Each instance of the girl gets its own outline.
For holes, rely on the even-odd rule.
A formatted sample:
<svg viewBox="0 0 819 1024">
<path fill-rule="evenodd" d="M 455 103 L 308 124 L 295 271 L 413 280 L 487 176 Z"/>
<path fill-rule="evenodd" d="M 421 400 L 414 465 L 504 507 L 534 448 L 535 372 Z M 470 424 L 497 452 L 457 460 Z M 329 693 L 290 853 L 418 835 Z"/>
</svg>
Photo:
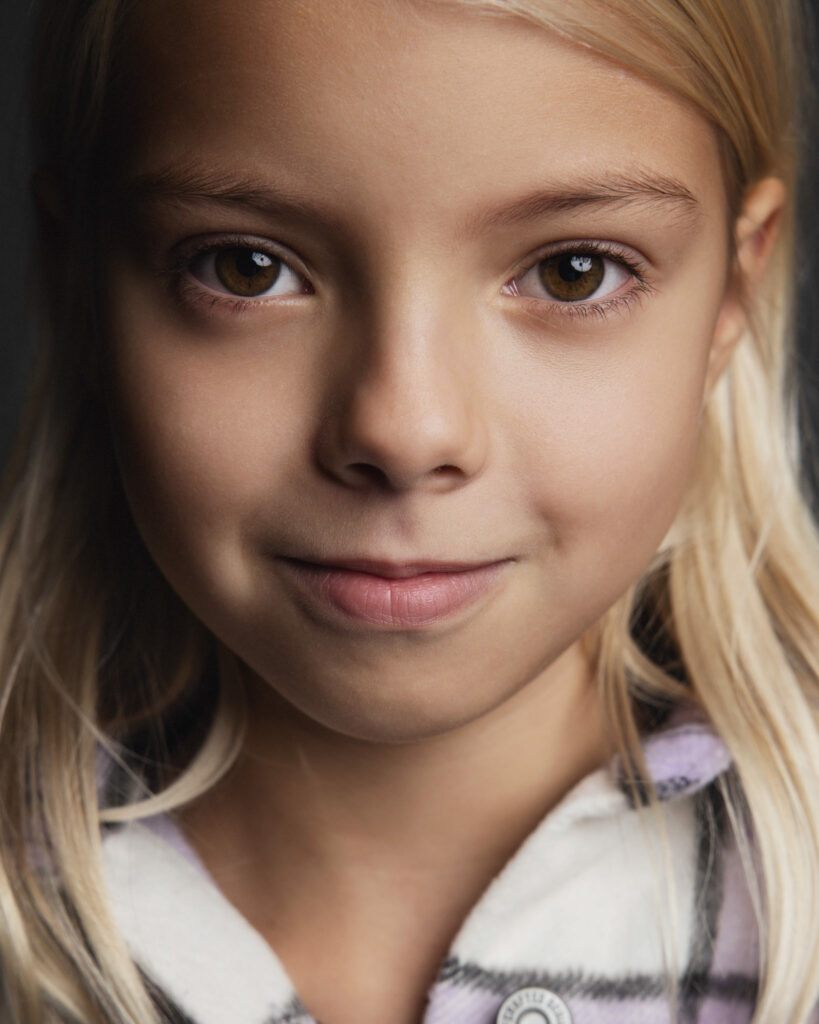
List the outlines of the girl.
<svg viewBox="0 0 819 1024">
<path fill-rule="evenodd" d="M 817 731 L 819 564 L 815 531 L 799 489 L 789 373 L 799 24 L 795 0 L 340 0 L 236 4 L 207 0 L 47 0 L 43 8 L 35 93 L 40 227 L 35 279 L 43 341 L 40 374 L 9 478 L 2 538 L 0 760 L 4 1020 L 216 1024 L 524 1024 L 808 1022 L 819 994 L 819 738 Z"/>
</svg>

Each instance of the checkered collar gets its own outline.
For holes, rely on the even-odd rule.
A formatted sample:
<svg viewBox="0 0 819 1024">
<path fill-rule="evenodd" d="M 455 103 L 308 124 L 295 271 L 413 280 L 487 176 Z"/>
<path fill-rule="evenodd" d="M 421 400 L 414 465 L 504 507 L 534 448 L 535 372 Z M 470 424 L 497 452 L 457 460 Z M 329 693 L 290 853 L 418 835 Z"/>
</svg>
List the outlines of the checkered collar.
<svg viewBox="0 0 819 1024">
<path fill-rule="evenodd" d="M 168 1018 L 186 1024 L 308 1024 L 312 1021 L 275 953 L 221 894 L 170 817 L 162 816 L 110 832 L 103 845 L 108 881 L 116 919 L 136 962 L 172 1008 Z M 602 899 L 608 889 L 642 884 L 633 877 L 635 864 L 625 863 L 619 876 L 607 851 L 614 839 L 628 834 L 636 858 L 641 848 L 634 821 L 638 816 L 632 788 L 625 785 L 618 760 L 586 777 L 547 815 L 476 904 L 455 939 L 431 994 L 425 1024 L 494 1024 L 496 1009 L 508 991 L 495 991 L 493 979 L 513 977 L 518 990 L 557 954 L 543 926 L 551 914 L 565 914 L 566 901 L 560 893 L 560 871 L 583 871 L 583 857 L 596 873 Z M 694 799 L 730 767 L 728 751 L 711 728 L 694 714 L 679 712 L 643 744 L 644 760 L 660 802 L 681 809 L 672 816 L 672 832 L 679 830 L 679 846 L 693 843 Z M 605 972 L 607 966 L 563 958 L 572 970 Z M 584 950 L 589 943 L 567 933 L 563 947 Z M 681 886 L 689 885 L 687 863 L 697 857 L 692 845 L 681 870 Z M 627 969 L 639 973 L 642 953 L 638 949 Z M 582 929 L 585 910 L 578 904 L 575 931 Z M 600 870 L 601 858 L 608 858 L 610 872 Z M 573 898 L 570 875 L 565 898 Z M 476 1001 L 470 1010 L 462 1001 Z"/>
</svg>

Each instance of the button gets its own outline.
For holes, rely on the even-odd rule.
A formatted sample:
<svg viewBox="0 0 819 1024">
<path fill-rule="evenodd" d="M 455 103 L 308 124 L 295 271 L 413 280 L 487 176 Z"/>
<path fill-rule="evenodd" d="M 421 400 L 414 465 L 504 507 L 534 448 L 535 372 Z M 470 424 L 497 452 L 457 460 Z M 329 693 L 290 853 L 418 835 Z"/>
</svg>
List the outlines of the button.
<svg viewBox="0 0 819 1024">
<path fill-rule="evenodd" d="M 566 1004 L 554 993 L 542 987 L 527 987 L 512 993 L 501 1006 L 496 1017 L 496 1024 L 572 1024 L 572 1016 Z"/>
</svg>

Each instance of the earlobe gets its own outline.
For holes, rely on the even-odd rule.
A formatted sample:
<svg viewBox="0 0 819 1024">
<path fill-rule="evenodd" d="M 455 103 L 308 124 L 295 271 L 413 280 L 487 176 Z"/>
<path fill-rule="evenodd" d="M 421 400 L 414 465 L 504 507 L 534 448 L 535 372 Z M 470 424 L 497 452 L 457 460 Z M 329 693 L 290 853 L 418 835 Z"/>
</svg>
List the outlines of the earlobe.
<svg viewBox="0 0 819 1024">
<path fill-rule="evenodd" d="M 706 391 L 710 392 L 726 367 L 747 326 L 749 301 L 762 281 L 772 253 L 787 195 L 786 189 L 781 179 L 769 177 L 758 181 L 747 193 L 735 225 L 735 256 L 734 267 L 726 291 L 709 354 Z"/>
</svg>

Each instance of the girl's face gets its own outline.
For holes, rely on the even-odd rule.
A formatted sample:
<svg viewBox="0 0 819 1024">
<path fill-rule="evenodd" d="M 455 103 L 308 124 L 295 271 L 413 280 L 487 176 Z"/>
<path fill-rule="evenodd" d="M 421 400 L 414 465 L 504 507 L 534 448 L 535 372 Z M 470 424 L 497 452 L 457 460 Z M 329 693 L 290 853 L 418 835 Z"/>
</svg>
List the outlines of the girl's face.
<svg viewBox="0 0 819 1024">
<path fill-rule="evenodd" d="M 109 238 L 110 387 L 123 476 L 136 521 L 155 560 L 188 605 L 274 692 L 337 732 L 375 739 L 404 739 L 443 732 L 488 713 L 532 688 L 580 685 L 580 638 L 643 571 L 675 517 L 690 474 L 705 393 L 729 347 L 728 234 L 717 143 L 704 119 L 652 85 L 523 21 L 401 0 L 246 4 L 145 0 L 129 41 L 131 91 L 120 112 L 132 145 Z"/>
</svg>

